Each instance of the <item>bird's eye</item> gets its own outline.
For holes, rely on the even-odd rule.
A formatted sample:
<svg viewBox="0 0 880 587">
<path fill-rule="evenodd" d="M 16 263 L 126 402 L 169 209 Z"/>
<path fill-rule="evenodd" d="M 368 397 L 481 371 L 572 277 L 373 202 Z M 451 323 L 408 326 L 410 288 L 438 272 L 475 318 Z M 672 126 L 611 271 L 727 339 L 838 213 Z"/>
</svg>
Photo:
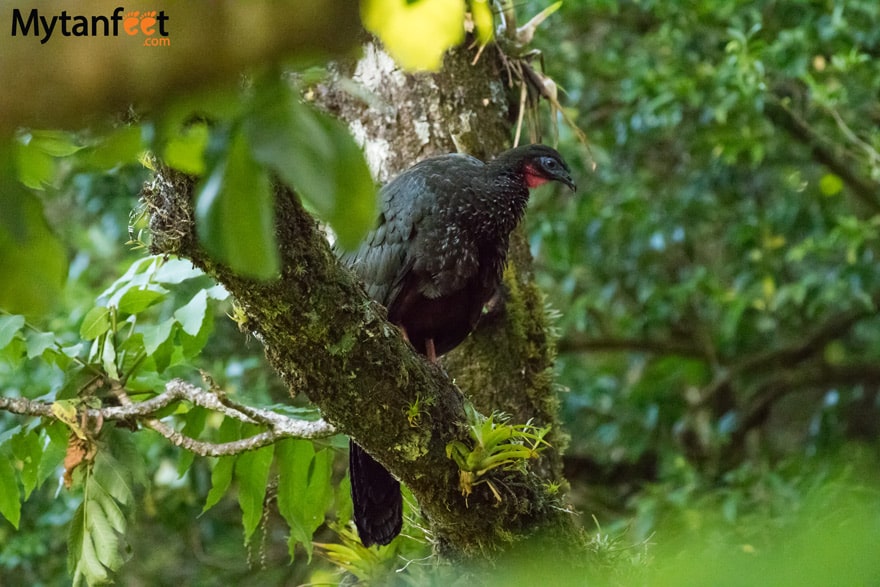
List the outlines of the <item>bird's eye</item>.
<svg viewBox="0 0 880 587">
<path fill-rule="evenodd" d="M 555 159 L 548 157 L 543 157 L 541 162 L 543 167 L 548 170 L 551 171 L 557 170 L 559 167 L 559 163 Z"/>
</svg>

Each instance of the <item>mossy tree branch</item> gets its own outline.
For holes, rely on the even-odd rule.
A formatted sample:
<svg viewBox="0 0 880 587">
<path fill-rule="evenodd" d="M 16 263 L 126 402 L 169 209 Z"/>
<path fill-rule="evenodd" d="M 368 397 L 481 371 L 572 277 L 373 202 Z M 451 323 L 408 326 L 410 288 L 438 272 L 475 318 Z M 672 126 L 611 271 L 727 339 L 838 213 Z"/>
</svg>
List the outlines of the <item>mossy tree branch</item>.
<svg viewBox="0 0 880 587">
<path fill-rule="evenodd" d="M 506 489 L 500 505 L 487 487 L 481 485 L 466 501 L 459 492 L 458 469 L 446 455 L 446 445 L 453 440 L 465 441 L 463 396 L 441 369 L 428 363 L 404 342 L 396 327 L 384 320 L 384 309 L 368 299 L 354 277 L 338 265 L 314 219 L 307 214 L 294 194 L 280 186 L 276 192 L 276 220 L 283 270 L 278 281 L 258 282 L 243 278 L 212 260 L 198 244 L 193 221 L 191 179 L 169 170 L 160 170 L 157 179 L 143 193 L 151 212 L 154 254 L 175 254 L 188 258 L 232 292 L 247 317 L 243 327 L 263 341 L 269 361 L 294 392 L 303 391 L 321 410 L 325 419 L 355 439 L 412 489 L 443 552 L 451 556 L 483 555 L 499 548 L 513 536 L 549 525 L 569 524 L 570 515 L 562 511 L 536 475 L 518 471 L 506 472 L 500 482 Z M 422 411 L 419 426 L 411 426 L 407 414 L 418 401 Z"/>
</svg>

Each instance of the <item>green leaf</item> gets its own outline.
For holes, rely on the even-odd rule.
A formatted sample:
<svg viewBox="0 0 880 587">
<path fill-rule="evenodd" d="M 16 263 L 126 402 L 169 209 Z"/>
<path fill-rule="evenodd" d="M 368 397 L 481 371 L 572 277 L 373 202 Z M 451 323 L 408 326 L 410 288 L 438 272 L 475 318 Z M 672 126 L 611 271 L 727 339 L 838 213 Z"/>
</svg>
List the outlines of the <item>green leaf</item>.
<svg viewBox="0 0 880 587">
<path fill-rule="evenodd" d="M 120 533 L 124 532 L 126 525 L 125 517 L 117 502 L 112 497 L 108 491 L 96 480 L 89 486 L 89 500 L 95 502 L 103 510 L 102 514 L 107 520 L 111 528 Z"/>
<path fill-rule="evenodd" d="M 153 360 L 157 373 L 162 373 L 171 364 L 175 349 L 175 334 L 178 328 L 176 320 L 169 318 L 168 320 L 156 326 L 156 330 L 154 333 L 156 340 L 150 340 L 150 347 L 147 346 L 147 332 L 144 333 L 144 340 L 145 350 Z M 166 323 L 170 324 L 172 328 L 164 338 L 162 338 L 164 334 L 163 330 Z M 158 341 L 158 344 L 151 353 L 147 348 L 152 348 L 152 344 Z"/>
<path fill-rule="evenodd" d="M 297 542 L 301 542 L 311 559 L 312 549 L 312 537 L 316 529 L 324 522 L 326 510 L 333 498 L 333 492 L 330 482 L 332 459 L 332 451 L 325 449 L 316 454 L 312 443 L 306 440 L 286 439 L 276 445 L 279 475 L 278 488 L 278 509 L 291 528 L 289 550 L 292 556 Z"/>
<path fill-rule="evenodd" d="M 149 483 L 144 456 L 136 441 L 137 437 L 124 428 L 120 427 L 114 427 L 106 433 L 106 441 L 112 456 L 112 461 L 116 464 L 115 469 L 122 475 L 123 481 L 127 487 L 132 488 L 136 485 L 147 487 Z M 107 483 L 108 490 L 124 504 L 130 503 L 122 499 L 124 489 L 116 490 L 112 484 Z M 95 466 L 103 466 L 103 461 Z"/>
<path fill-rule="evenodd" d="M 2 153 L 0 153 L 0 253 L 0 265 L 3 269 L 3 277 L 0 281 L 0 307 L 14 313 L 42 313 L 55 304 L 60 297 L 61 287 L 67 274 L 67 253 L 50 229 L 43 215 L 42 205 L 38 199 L 23 189 L 10 172 L 8 162 L 4 166 Z"/>
<path fill-rule="evenodd" d="M 39 486 L 46 482 L 50 475 L 54 474 L 62 463 L 66 453 L 69 435 L 69 428 L 61 422 L 53 421 L 52 423 L 44 426 L 45 435 L 49 441 L 41 440 L 43 447 L 38 471 L 37 486 Z"/>
<path fill-rule="evenodd" d="M 100 142 L 93 146 L 87 147 L 77 154 L 76 161 L 84 167 L 101 170 L 108 170 L 121 165 L 138 162 L 141 154 L 144 150 L 144 145 L 141 126 L 131 126 L 116 130 L 101 138 Z"/>
<path fill-rule="evenodd" d="M 93 534 L 96 524 L 103 526 L 98 529 L 99 535 L 106 529 L 107 523 L 100 509 L 96 512 L 93 504 L 86 493 L 85 499 L 76 511 L 69 527 L 68 546 L 68 569 L 73 578 L 73 584 L 78 585 L 81 577 L 89 584 L 95 584 L 106 583 L 109 578 L 108 570 L 102 562 L 95 544 L 95 538 Z"/>
<path fill-rule="evenodd" d="M 64 371 L 68 368 L 72 361 L 73 357 L 78 356 L 79 352 L 83 347 L 83 343 L 76 343 L 78 344 L 60 348 L 55 345 L 47 348 L 42 356 L 45 361 L 49 364 L 54 364 Z"/>
<path fill-rule="evenodd" d="M 169 293 L 166 289 L 154 284 L 149 284 L 143 287 L 129 289 L 120 297 L 118 307 L 120 311 L 130 314 L 136 314 L 141 312 L 150 306 L 163 299 Z"/>
<path fill-rule="evenodd" d="M 257 279 L 270 279 L 277 276 L 280 268 L 274 225 L 274 195 L 266 171 L 253 161 L 243 135 L 236 134 L 231 138 L 220 134 L 216 139 L 215 156 L 207 176 L 196 188 L 195 212 L 197 232 L 201 241 L 209 252 L 219 260 L 241 275 Z"/>
<path fill-rule="evenodd" d="M 0 458 L 0 515 L 4 516 L 17 530 L 20 522 L 21 506 L 21 501 L 17 476 L 9 458 Z"/>
<path fill-rule="evenodd" d="M 117 569 L 123 563 L 118 551 L 119 545 L 119 540 L 113 526 L 107 516 L 106 510 L 102 507 L 102 503 L 109 503 L 111 509 L 116 507 L 108 496 L 101 496 L 101 488 L 92 486 L 89 497 L 84 503 L 86 507 L 85 513 L 87 520 L 86 529 L 94 549 L 97 560 L 102 566 L 109 570 Z"/>
<path fill-rule="evenodd" d="M 151 278 L 161 263 L 161 258 L 153 256 L 143 258 L 133 262 L 124 275 L 119 278 L 109 287 L 100 294 L 96 301 L 97 305 L 108 306 L 118 306 L 119 300 L 130 287 L 140 287 L 145 285 L 150 282 Z"/>
<path fill-rule="evenodd" d="M 82 555 L 83 545 L 85 541 L 84 506 L 85 505 L 81 504 L 75 511 L 69 524 L 68 531 L 67 549 L 68 553 L 67 560 L 68 572 L 72 577 L 72 584 L 75 586 L 79 585 L 79 580 L 84 573 L 80 569 L 80 562 Z"/>
<path fill-rule="evenodd" d="M 84 318 L 80 330 L 80 336 L 85 340 L 93 340 L 99 337 L 108 331 L 110 327 L 110 310 L 106 307 L 100 306 L 96 306 L 89 311 Z"/>
<path fill-rule="evenodd" d="M 168 141 L 163 150 L 162 159 L 168 165 L 187 174 L 199 176 L 205 172 L 205 163 L 204 154 L 209 140 L 209 131 L 207 123 L 197 123 L 184 126 L 182 131 L 173 135 Z"/>
<path fill-rule="evenodd" d="M 53 347 L 55 342 L 55 335 L 51 332 L 43 332 L 37 333 L 31 332 L 26 336 L 27 344 L 27 357 L 30 359 L 42 356 L 45 350 Z"/>
<path fill-rule="evenodd" d="M 26 343 L 21 337 L 13 337 L 9 344 L 2 348 L 0 348 L 0 359 L 11 367 L 18 367 L 24 362 L 26 354 Z"/>
<path fill-rule="evenodd" d="M 19 179 L 23 184 L 32 189 L 43 189 L 44 186 L 52 183 L 56 174 L 56 163 L 55 158 L 68 156 L 83 148 L 76 143 L 72 134 L 62 131 L 28 131 L 19 134 L 15 150 L 15 161 Z"/>
<path fill-rule="evenodd" d="M 253 149 L 254 158 L 274 171 L 319 213 L 322 219 L 329 223 L 342 247 L 353 248 L 374 224 L 376 216 L 375 188 L 363 155 L 346 128 L 338 121 L 301 103 L 288 86 L 274 79 L 257 87 L 244 124 L 244 130 Z"/>
<path fill-rule="evenodd" d="M 203 508 L 203 513 L 218 503 L 228 490 L 231 483 L 236 456 L 220 456 L 212 469 L 211 479 L 212 485 Z M 218 433 L 217 442 L 228 442 L 241 438 L 241 423 L 230 418 L 225 418 L 221 424 Z"/>
<path fill-rule="evenodd" d="M 238 482 L 238 500 L 242 510 L 245 541 L 247 543 L 258 525 L 262 516 L 264 500 L 266 495 L 269 472 L 273 457 L 274 448 L 272 445 L 241 454 L 235 464 L 235 477 Z"/>
<path fill-rule="evenodd" d="M 183 93 L 172 102 L 165 109 L 162 117 L 155 126 L 150 147 L 155 151 L 164 154 L 166 144 L 171 142 L 189 127 L 193 126 L 194 121 L 203 120 L 214 122 L 233 119 L 238 116 L 241 106 L 241 96 L 240 85 L 231 82 L 228 86 L 222 87 L 212 84 L 204 89 Z M 207 146 L 210 152 L 210 135 Z"/>
<path fill-rule="evenodd" d="M 112 379 L 117 380 L 120 378 L 116 364 L 116 352 L 112 337 L 105 335 L 103 341 L 102 354 L 100 358 L 103 367 L 108 376 Z"/>
<path fill-rule="evenodd" d="M 133 498 L 133 492 L 131 484 L 131 475 L 126 465 L 111 456 L 106 450 L 101 450 L 96 454 L 91 479 L 102 486 L 114 500 L 124 505 L 132 503 Z"/>
<path fill-rule="evenodd" d="M 184 419 L 184 425 L 181 431 L 182 434 L 191 438 L 198 438 L 203 432 L 209 411 L 198 406 L 194 406 L 186 412 Z M 178 475 L 181 477 L 189 470 L 194 460 L 194 453 L 187 451 L 183 451 L 178 459 L 177 466 Z"/>
<path fill-rule="evenodd" d="M 170 285 L 176 285 L 188 280 L 203 277 L 205 274 L 193 265 L 191 261 L 180 259 L 169 259 L 162 264 L 155 272 L 152 278 L 154 282 Z"/>
<path fill-rule="evenodd" d="M 191 358 L 197 355 L 203 349 L 207 342 L 213 329 L 214 321 L 213 314 L 207 311 L 198 331 L 194 336 L 181 329 L 180 336 L 180 348 L 185 358 Z M 207 293 L 204 289 L 201 293 Z"/>
<path fill-rule="evenodd" d="M 202 328 L 207 314 L 207 292 L 201 289 L 186 305 L 175 311 L 174 318 L 181 324 L 183 331 L 192 336 L 197 336 Z"/>
<path fill-rule="evenodd" d="M 5 430 L 0 431 L 0 448 L 4 444 L 10 441 L 23 430 L 22 426 L 18 425 L 9 428 Z"/>
<path fill-rule="evenodd" d="M 55 159 L 43 151 L 20 144 L 16 150 L 16 163 L 19 181 L 29 188 L 41 191 L 47 185 L 51 184 L 55 177 L 56 163 Z"/>
<path fill-rule="evenodd" d="M 20 330 L 25 326 L 25 317 L 18 315 L 6 315 L 4 316 L 0 316 L 0 348 L 6 347 Z"/>
<path fill-rule="evenodd" d="M 143 327 L 142 331 L 144 347 L 144 351 L 149 355 L 153 355 L 161 345 L 165 344 L 172 336 L 173 330 L 173 326 L 177 323 L 176 319 L 172 317 L 156 325 L 147 326 Z"/>
<path fill-rule="evenodd" d="M 39 482 L 39 475 L 41 460 L 43 452 L 42 442 L 37 431 L 24 430 L 12 439 L 11 446 L 13 454 L 17 460 L 21 462 L 20 476 L 24 491 L 24 500 L 27 500 Z"/>
<path fill-rule="evenodd" d="M 204 513 L 218 503 L 228 490 L 231 483 L 236 456 L 220 456 L 212 470 L 211 477 L 212 486 L 206 498 L 205 504 L 202 511 Z"/>
<path fill-rule="evenodd" d="M 66 131 L 52 130 L 33 130 L 25 133 L 19 137 L 19 141 L 28 147 L 36 149 L 53 157 L 65 157 L 73 154 L 83 149 L 82 145 L 78 144 L 73 134 Z"/>
</svg>

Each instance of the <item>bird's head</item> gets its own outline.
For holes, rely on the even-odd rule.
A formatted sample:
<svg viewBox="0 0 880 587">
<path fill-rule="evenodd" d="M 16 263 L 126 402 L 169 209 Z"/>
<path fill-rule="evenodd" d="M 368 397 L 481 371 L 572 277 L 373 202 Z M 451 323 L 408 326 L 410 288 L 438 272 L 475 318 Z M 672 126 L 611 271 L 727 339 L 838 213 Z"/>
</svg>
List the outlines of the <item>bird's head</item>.
<svg viewBox="0 0 880 587">
<path fill-rule="evenodd" d="M 576 191 L 576 185 L 571 176 L 570 168 L 560 154 L 553 148 L 539 144 L 535 144 L 515 148 L 502 154 L 499 159 L 503 158 L 507 159 L 516 166 L 520 168 L 528 187 L 533 188 L 551 181 L 557 181 L 569 187 L 572 191 Z"/>
</svg>

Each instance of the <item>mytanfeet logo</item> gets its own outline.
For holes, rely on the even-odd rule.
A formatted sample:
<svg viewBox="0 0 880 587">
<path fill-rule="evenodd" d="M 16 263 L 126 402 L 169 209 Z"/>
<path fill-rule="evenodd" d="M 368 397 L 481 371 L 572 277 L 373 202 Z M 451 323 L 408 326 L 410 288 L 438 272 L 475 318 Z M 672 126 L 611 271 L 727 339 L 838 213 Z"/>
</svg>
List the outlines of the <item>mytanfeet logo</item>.
<svg viewBox="0 0 880 587">
<path fill-rule="evenodd" d="M 29 36 L 40 38 L 40 43 L 45 44 L 56 35 L 67 37 L 82 37 L 91 36 L 118 37 L 121 32 L 130 37 L 142 37 L 144 47 L 171 46 L 168 27 L 170 17 L 162 10 L 127 11 L 121 6 L 115 9 L 111 15 L 87 15 L 71 14 L 65 9 L 59 14 L 49 15 L 41 14 L 38 8 L 33 8 L 28 11 L 17 8 L 12 9 L 11 36 Z"/>
</svg>

